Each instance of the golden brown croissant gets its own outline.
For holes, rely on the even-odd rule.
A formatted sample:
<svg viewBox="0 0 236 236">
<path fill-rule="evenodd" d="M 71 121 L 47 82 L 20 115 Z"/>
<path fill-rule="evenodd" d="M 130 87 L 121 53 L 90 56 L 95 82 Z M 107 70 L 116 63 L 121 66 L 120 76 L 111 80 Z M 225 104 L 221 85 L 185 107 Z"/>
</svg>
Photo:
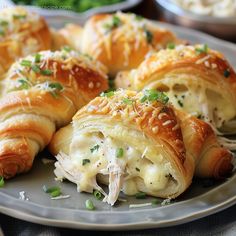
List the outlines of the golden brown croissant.
<svg viewBox="0 0 236 236">
<path fill-rule="evenodd" d="M 175 198 L 185 191 L 190 184 L 195 170 L 196 175 L 202 177 L 221 177 L 229 173 L 232 169 L 232 154 L 220 146 L 212 129 L 208 124 L 182 112 L 176 110 L 170 105 L 166 103 L 168 99 L 165 95 L 154 90 L 149 90 L 139 93 L 132 91 L 119 90 L 121 91 L 105 93 L 100 97 L 96 98 L 76 113 L 71 124 L 59 130 L 54 136 L 49 146 L 51 151 L 57 158 L 55 173 L 59 180 L 65 178 L 77 184 L 78 191 L 92 192 L 95 188 L 105 195 L 105 201 L 112 205 L 116 202 L 121 189 L 125 194 L 132 195 L 140 191 L 156 196 L 166 198 Z M 97 183 L 96 178 L 101 182 L 110 186 L 108 196 Z"/>
<path fill-rule="evenodd" d="M 51 45 L 51 35 L 48 27 L 44 19 L 36 13 L 32 13 L 21 7 L 13 7 L 11 8 L 6 8 L 0 11 L 0 73 L 5 72 L 16 59 L 26 56 L 30 54 L 38 51 L 50 49 Z"/>
<path fill-rule="evenodd" d="M 228 129 L 232 132 L 236 133 L 236 75 L 233 69 L 227 61 L 219 52 L 209 49 L 206 45 L 186 46 L 175 46 L 175 49 L 170 49 L 162 50 L 146 59 L 137 69 L 129 72 L 121 72 L 116 79 L 116 86 L 136 90 L 149 89 L 151 88 L 166 92 L 171 101 L 174 106 L 191 114 L 195 115 L 208 122 L 218 129 L 224 130 Z"/>
<path fill-rule="evenodd" d="M 102 14 L 91 17 L 85 24 L 83 31 L 80 26 L 73 25 L 69 25 L 60 31 L 60 32 L 65 38 L 68 44 L 74 48 L 92 56 L 107 66 L 111 75 L 114 76 L 118 71 L 122 70 L 135 68 L 144 60 L 145 56 L 149 53 L 166 47 L 169 42 L 177 42 L 175 35 L 166 29 L 163 29 L 154 24 L 150 21 L 134 14 L 118 12 L 114 14 Z"/>
<path fill-rule="evenodd" d="M 10 68 L 4 81 L 4 95 L 0 102 L 0 176 L 7 178 L 13 177 L 16 174 L 28 171 L 32 165 L 35 155 L 47 145 L 56 129 L 69 123 L 77 110 L 99 94 L 108 88 L 108 83 L 106 77 L 106 69 L 101 63 L 93 61 L 89 58 L 73 51 L 58 51 L 54 52 L 46 51 L 41 52 L 21 59 Z"/>
</svg>

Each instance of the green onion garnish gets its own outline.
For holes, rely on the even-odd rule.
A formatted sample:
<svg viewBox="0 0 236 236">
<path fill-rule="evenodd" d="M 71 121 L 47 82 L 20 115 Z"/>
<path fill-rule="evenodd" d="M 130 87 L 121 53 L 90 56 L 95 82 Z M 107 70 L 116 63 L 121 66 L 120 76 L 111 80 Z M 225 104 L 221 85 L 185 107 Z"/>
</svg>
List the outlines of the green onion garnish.
<svg viewBox="0 0 236 236">
<path fill-rule="evenodd" d="M 167 44 L 167 48 L 170 49 L 175 49 L 175 44 L 172 42 L 171 42 Z"/>
<path fill-rule="evenodd" d="M 224 77 L 227 78 L 230 76 L 230 70 L 228 69 L 224 71 Z"/>
<path fill-rule="evenodd" d="M 157 91 L 157 90 L 152 89 L 150 90 L 146 90 L 144 91 L 144 95 L 140 100 L 141 103 L 143 103 L 147 101 L 153 102 L 154 101 L 159 101 L 165 104 L 169 101 L 169 99 L 165 93 Z"/>
<path fill-rule="evenodd" d="M 1 29 L 0 30 L 0 36 L 4 36 L 5 35 L 5 31 Z"/>
<path fill-rule="evenodd" d="M 26 17 L 26 15 L 13 15 L 13 19 L 25 19 Z"/>
<path fill-rule="evenodd" d="M 83 158 L 82 163 L 83 166 L 91 162 L 90 161 L 89 159 L 84 159 Z"/>
<path fill-rule="evenodd" d="M 113 22 L 104 24 L 104 26 L 107 30 L 107 32 L 108 32 L 120 26 L 122 23 L 119 17 L 115 15 L 113 15 L 112 21 Z"/>
<path fill-rule="evenodd" d="M 149 44 L 152 43 L 153 37 L 153 35 L 149 30 L 145 29 L 144 33 L 145 31 L 146 40 Z"/>
<path fill-rule="evenodd" d="M 183 102 L 179 100 L 177 101 L 180 107 L 183 107 Z"/>
<path fill-rule="evenodd" d="M 124 98 L 123 100 L 123 104 L 124 103 L 128 105 L 132 105 L 133 104 L 133 100 L 132 100 L 128 98 Z"/>
<path fill-rule="evenodd" d="M 42 70 L 40 71 L 42 75 L 52 75 L 53 74 L 52 70 L 48 69 L 44 69 L 46 70 Z"/>
<path fill-rule="evenodd" d="M 91 210 L 95 210 L 95 207 L 92 201 L 93 200 L 88 199 L 88 201 L 87 199 L 85 203 L 86 209 Z"/>
<path fill-rule="evenodd" d="M 95 152 L 93 151 L 98 151 L 98 150 L 100 146 L 98 144 L 94 146 L 90 149 L 91 153 Z"/>
<path fill-rule="evenodd" d="M 40 73 L 40 71 L 41 71 L 39 66 L 37 65 L 32 65 L 31 68 L 35 73 Z"/>
<path fill-rule="evenodd" d="M 22 60 L 20 63 L 20 65 L 27 67 L 30 67 L 32 63 L 32 62 L 28 60 Z"/>
<path fill-rule="evenodd" d="M 123 148 L 117 148 L 116 151 L 116 157 L 119 158 L 123 157 L 124 153 L 124 152 Z"/>
<path fill-rule="evenodd" d="M 41 55 L 37 53 L 35 56 L 35 61 L 34 59 L 35 63 L 39 63 L 41 60 Z"/>
<path fill-rule="evenodd" d="M 16 81 L 20 83 L 19 89 L 21 90 L 25 89 L 29 89 L 30 86 L 27 80 L 25 79 L 20 79 Z"/>
<path fill-rule="evenodd" d="M 99 95 L 102 97 L 108 97 L 108 98 L 113 96 L 114 95 L 114 91 L 109 91 L 111 92 L 103 92 Z"/>
<path fill-rule="evenodd" d="M 103 199 L 103 195 L 100 191 L 96 190 L 93 192 L 93 196 L 94 195 L 96 199 L 101 200 Z"/>
<path fill-rule="evenodd" d="M 161 203 L 161 201 L 157 199 L 153 199 L 152 201 L 152 205 L 156 205 Z"/>
<path fill-rule="evenodd" d="M 61 195 L 61 191 L 60 190 L 56 190 L 50 193 L 51 198 L 52 197 L 56 197 Z"/>
<path fill-rule="evenodd" d="M 55 82 L 57 83 L 50 83 L 49 86 L 52 90 L 53 89 L 60 91 L 64 88 L 63 87 L 60 83 Z"/>
<path fill-rule="evenodd" d="M 46 185 L 43 186 L 43 191 L 46 193 L 51 193 L 55 191 L 60 191 L 60 187 L 56 186 L 50 187 L 48 189 Z"/>
<path fill-rule="evenodd" d="M 4 179 L 1 175 L 0 178 L 0 189 L 2 186 L 3 188 L 5 184 Z"/>
<path fill-rule="evenodd" d="M 195 50 L 197 54 L 198 55 L 204 53 L 206 54 L 208 51 L 208 46 L 209 45 L 205 44 L 200 48 L 195 48 Z"/>
<path fill-rule="evenodd" d="M 9 23 L 8 22 L 4 20 L 0 20 L 0 26 L 4 27 L 8 26 Z"/>
<path fill-rule="evenodd" d="M 62 48 L 62 49 L 67 52 L 70 52 L 72 50 L 70 46 L 67 45 Z"/>
<path fill-rule="evenodd" d="M 135 20 L 140 21 L 144 19 L 145 18 L 139 15 L 135 15 Z"/>
<path fill-rule="evenodd" d="M 135 196 L 136 198 L 137 199 L 145 199 L 146 197 L 146 193 L 142 192 L 138 192 L 138 194 L 137 192 Z"/>
</svg>

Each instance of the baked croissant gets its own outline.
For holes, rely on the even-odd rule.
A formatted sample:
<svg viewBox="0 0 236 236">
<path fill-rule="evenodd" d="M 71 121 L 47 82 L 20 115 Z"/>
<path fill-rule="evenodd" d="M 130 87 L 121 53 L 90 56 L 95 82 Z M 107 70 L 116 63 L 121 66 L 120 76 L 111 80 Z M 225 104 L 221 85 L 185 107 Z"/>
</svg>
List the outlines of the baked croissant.
<svg viewBox="0 0 236 236">
<path fill-rule="evenodd" d="M 86 22 L 83 30 L 78 26 L 70 24 L 60 31 L 61 35 L 66 39 L 68 45 L 82 52 L 93 56 L 93 58 L 99 60 L 108 67 L 110 76 L 115 76 L 116 73 L 121 70 L 136 68 L 144 59 L 147 54 L 165 47 L 169 42 L 177 42 L 177 39 L 174 34 L 166 29 L 162 29 L 155 24 L 148 20 L 134 14 L 118 12 L 114 14 L 101 14 L 93 16 Z"/>
<path fill-rule="evenodd" d="M 6 8 L 0 11 L 0 73 L 6 72 L 11 65 L 17 59 L 38 51 L 50 49 L 51 45 L 51 35 L 48 27 L 44 19 L 40 16 L 38 14 L 27 11 L 25 8 L 19 7 L 14 7 L 10 8 Z"/>
<path fill-rule="evenodd" d="M 194 115 L 212 124 L 217 129 L 221 130 L 221 132 L 230 132 L 236 133 L 236 75 L 229 63 L 219 52 L 211 50 L 206 45 L 186 46 L 181 45 L 171 49 L 167 49 L 159 51 L 148 58 L 135 70 L 128 72 L 122 72 L 118 75 L 115 82 L 117 87 L 133 89 L 138 91 L 144 89 L 155 89 L 166 92 L 172 103 L 175 107 Z"/>
<path fill-rule="evenodd" d="M 92 192 L 95 188 L 105 195 L 105 201 L 112 205 L 115 203 L 121 190 L 129 196 L 141 191 L 154 196 L 166 198 L 175 198 L 185 191 L 190 184 L 194 173 L 201 177 L 223 177 L 232 170 L 232 153 L 220 146 L 212 129 L 207 123 L 180 111 L 175 110 L 170 104 L 165 104 L 168 99 L 165 95 L 154 90 L 150 90 L 138 93 L 133 91 L 120 90 L 116 92 L 103 93 L 101 97 L 96 98 L 76 113 L 71 124 L 59 130 L 54 136 L 49 146 L 50 151 L 57 157 L 55 173 L 59 180 L 65 178 L 77 184 L 78 191 Z M 101 182 L 110 186 L 108 196 L 97 183 L 96 178 Z"/>
<path fill-rule="evenodd" d="M 71 120 L 77 110 L 99 94 L 108 88 L 106 69 L 101 63 L 93 61 L 89 58 L 73 51 L 68 52 L 63 50 L 54 52 L 44 51 L 19 60 L 10 68 L 4 81 L 4 95 L 0 100 L 0 175 L 7 179 L 17 174 L 28 171 L 31 167 L 36 154 L 44 149 L 51 139 L 53 134 L 57 128 L 67 125 Z"/>
</svg>

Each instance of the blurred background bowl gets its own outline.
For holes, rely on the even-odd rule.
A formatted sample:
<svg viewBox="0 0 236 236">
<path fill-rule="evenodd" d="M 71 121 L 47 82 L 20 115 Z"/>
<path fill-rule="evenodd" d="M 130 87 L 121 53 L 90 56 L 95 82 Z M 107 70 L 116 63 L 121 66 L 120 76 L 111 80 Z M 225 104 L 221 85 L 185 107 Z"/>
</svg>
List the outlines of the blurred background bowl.
<svg viewBox="0 0 236 236">
<path fill-rule="evenodd" d="M 196 14 L 192 12 L 185 10 L 171 1 L 169 0 L 155 0 L 158 5 L 160 9 L 160 13 L 162 14 L 162 18 L 166 21 L 176 24 L 194 29 L 197 29 L 213 35 L 218 37 L 236 42 L 236 17 L 219 17 Z"/>
</svg>

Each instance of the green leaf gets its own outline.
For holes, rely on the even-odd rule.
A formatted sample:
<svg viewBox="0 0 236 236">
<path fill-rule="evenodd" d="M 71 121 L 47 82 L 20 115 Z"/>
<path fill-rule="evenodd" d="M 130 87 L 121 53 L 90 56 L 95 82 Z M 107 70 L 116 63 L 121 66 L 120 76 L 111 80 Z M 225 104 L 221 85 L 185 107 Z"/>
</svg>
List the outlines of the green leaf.
<svg viewBox="0 0 236 236">
<path fill-rule="evenodd" d="M 146 29 L 144 29 L 145 34 L 147 43 L 150 43 L 148 44 L 152 43 L 153 37 L 153 36 L 152 32 Z"/>
<path fill-rule="evenodd" d="M 98 144 L 96 145 L 90 149 L 91 153 L 95 152 L 93 151 L 98 151 L 98 150 L 100 146 Z"/>
<path fill-rule="evenodd" d="M 90 161 L 89 159 L 84 159 L 83 158 L 82 163 L 83 166 L 91 162 Z"/>
<path fill-rule="evenodd" d="M 92 201 L 93 200 L 88 199 L 88 201 L 87 199 L 85 203 L 86 209 L 91 210 L 95 210 L 95 207 Z"/>
<path fill-rule="evenodd" d="M 169 99 L 165 93 L 157 91 L 157 90 L 152 89 L 150 90 L 146 90 L 144 91 L 144 95 L 141 99 L 140 102 L 143 103 L 147 101 L 153 102 L 154 101 L 159 101 L 165 104 L 169 101 Z"/>
<path fill-rule="evenodd" d="M 170 49 L 175 49 L 175 44 L 171 42 L 167 44 L 167 48 Z"/>
<path fill-rule="evenodd" d="M 20 15 L 14 14 L 13 17 L 14 20 L 23 19 L 27 18 L 26 17 L 26 15 Z"/>
<path fill-rule="evenodd" d="M 138 194 L 137 192 L 135 196 L 136 198 L 137 199 L 145 199 L 146 197 L 146 193 L 142 192 L 138 192 Z"/>
<path fill-rule="evenodd" d="M 0 177 L 0 188 L 4 187 L 5 184 L 4 179 L 1 175 Z"/>
<path fill-rule="evenodd" d="M 53 71 L 49 69 L 44 69 L 46 70 L 42 70 L 39 72 L 43 75 L 52 75 L 53 73 Z"/>
<path fill-rule="evenodd" d="M 102 200 L 104 196 L 103 195 L 100 191 L 96 190 L 94 190 L 93 195 L 94 195 L 96 199 L 101 200 Z"/>
<path fill-rule="evenodd" d="M 20 63 L 20 65 L 27 67 L 31 67 L 32 62 L 29 60 L 22 60 Z"/>
<path fill-rule="evenodd" d="M 41 54 L 37 53 L 35 56 L 35 61 L 34 59 L 35 63 L 39 63 L 41 60 Z"/>
<path fill-rule="evenodd" d="M 123 148 L 117 148 L 116 151 L 116 157 L 119 158 L 123 157 L 124 153 L 124 152 Z"/>
<path fill-rule="evenodd" d="M 108 98 L 113 96 L 114 95 L 114 91 L 109 91 L 111 92 L 103 92 L 99 95 L 102 97 L 107 97 Z"/>
<path fill-rule="evenodd" d="M 128 98 L 124 98 L 123 100 L 123 104 L 124 103 L 128 105 L 132 105 L 134 101 L 133 100 Z"/>
<path fill-rule="evenodd" d="M 60 91 L 64 88 L 63 87 L 60 83 L 56 82 L 54 83 L 50 83 L 49 86 L 52 90 L 53 89 Z"/>
<path fill-rule="evenodd" d="M 208 51 L 208 46 L 209 45 L 205 44 L 203 46 L 199 48 L 195 48 L 195 50 L 198 55 L 204 53 L 206 54 Z"/>
<path fill-rule="evenodd" d="M 31 68 L 35 73 L 40 73 L 40 71 L 41 71 L 39 66 L 37 65 L 32 65 Z"/>
</svg>

